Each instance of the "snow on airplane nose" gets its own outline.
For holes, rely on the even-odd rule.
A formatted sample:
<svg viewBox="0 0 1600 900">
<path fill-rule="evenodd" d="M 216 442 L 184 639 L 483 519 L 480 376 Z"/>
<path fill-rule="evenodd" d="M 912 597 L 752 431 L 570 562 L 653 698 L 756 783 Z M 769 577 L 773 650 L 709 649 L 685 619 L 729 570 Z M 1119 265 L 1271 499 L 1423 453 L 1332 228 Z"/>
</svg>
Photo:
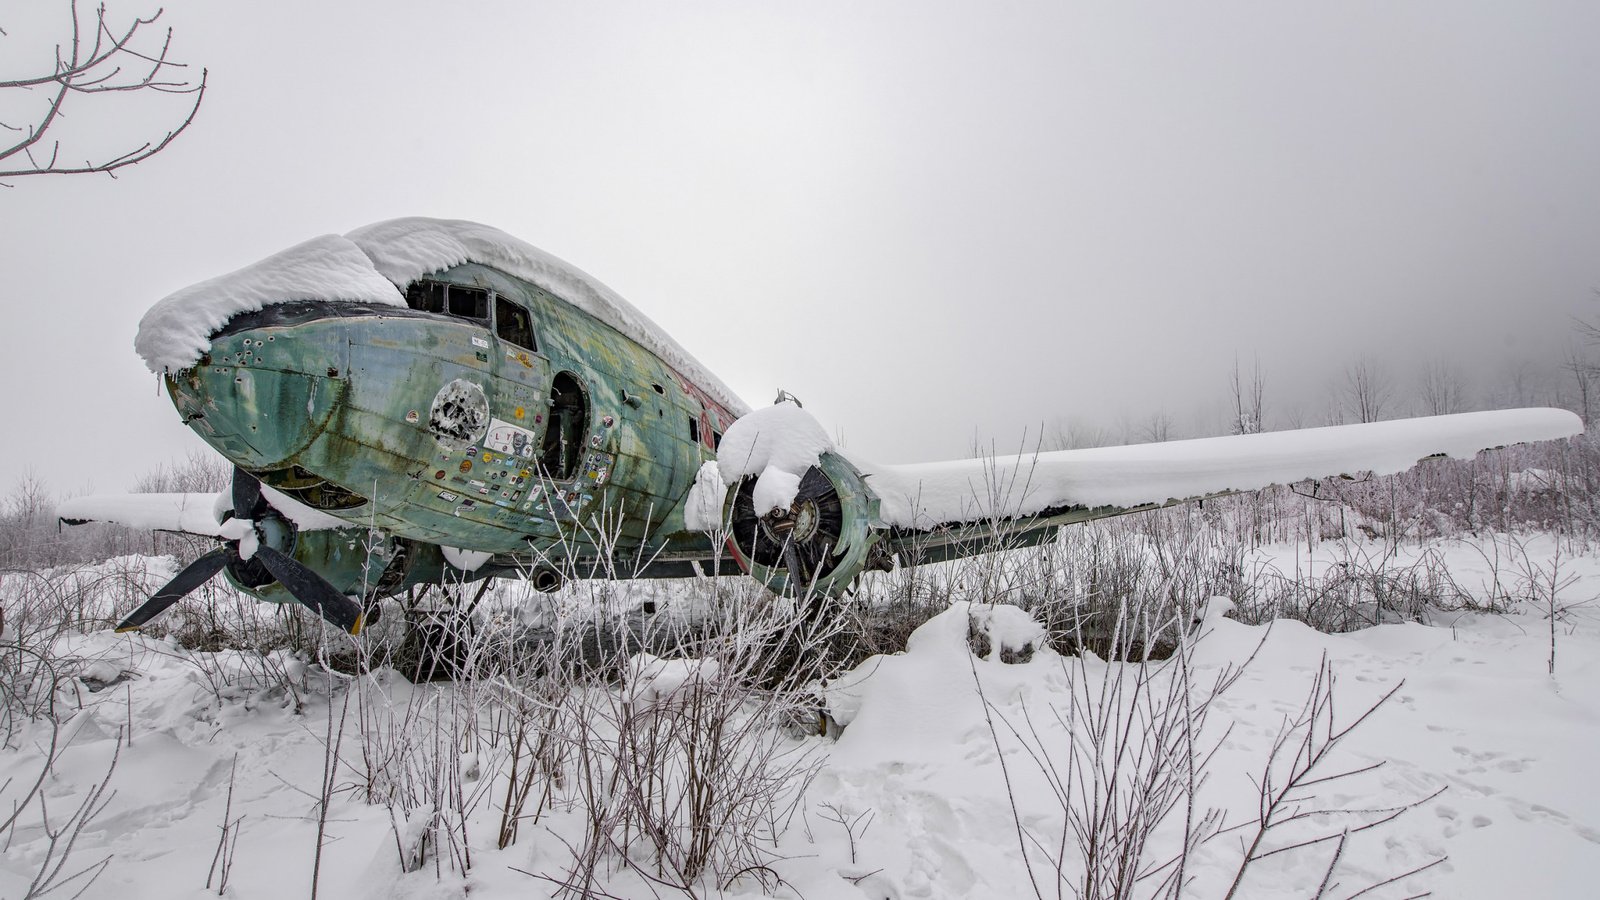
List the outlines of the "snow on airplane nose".
<svg viewBox="0 0 1600 900">
<path fill-rule="evenodd" d="M 337 329 L 306 329 L 293 320 L 300 317 L 256 313 L 236 318 L 213 337 L 210 349 L 192 368 L 170 375 L 167 382 L 174 404 L 188 425 L 225 456 L 244 469 L 258 472 L 289 467 L 323 433 L 348 392 L 347 343 L 332 338 Z"/>
</svg>

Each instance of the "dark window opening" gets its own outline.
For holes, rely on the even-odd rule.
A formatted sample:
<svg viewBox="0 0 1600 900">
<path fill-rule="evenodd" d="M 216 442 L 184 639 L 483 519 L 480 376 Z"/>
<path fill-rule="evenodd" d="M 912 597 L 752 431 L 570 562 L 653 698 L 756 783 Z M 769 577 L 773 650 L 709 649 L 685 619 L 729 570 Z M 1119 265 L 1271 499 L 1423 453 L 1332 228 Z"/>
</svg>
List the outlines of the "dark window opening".
<svg viewBox="0 0 1600 900">
<path fill-rule="evenodd" d="M 451 285 L 448 298 L 448 313 L 454 316 L 484 320 L 488 320 L 488 291 L 482 289 Z"/>
<path fill-rule="evenodd" d="M 698 420 L 691 416 L 688 418 L 689 430 L 689 434 L 692 442 L 696 443 L 700 443 L 699 424 Z"/>
<path fill-rule="evenodd" d="M 412 309 L 433 313 L 446 313 L 454 316 L 479 320 L 488 320 L 488 291 L 484 289 L 424 280 L 415 282 L 408 286 L 406 294 L 407 305 Z"/>
<path fill-rule="evenodd" d="M 721 432 L 713 430 L 712 434 L 713 440 L 713 449 L 720 449 L 720 444 L 723 436 Z"/>
<path fill-rule="evenodd" d="M 533 351 L 537 350 L 531 325 L 531 318 L 527 310 L 496 295 L 495 302 L 495 318 L 496 334 L 500 339 L 520 347 Z"/>
<path fill-rule="evenodd" d="M 408 288 L 406 296 L 407 305 L 413 309 L 426 312 L 437 313 L 443 313 L 445 309 L 445 299 L 447 287 L 444 283 L 426 281 L 413 282 Z"/>
<path fill-rule="evenodd" d="M 562 371 L 555 376 L 551 384 L 549 402 L 549 415 L 541 449 L 540 464 L 549 478 L 554 481 L 569 480 L 575 476 L 583 453 L 588 413 L 587 397 L 580 382 L 571 372 Z"/>
<path fill-rule="evenodd" d="M 665 392 L 663 386 L 658 383 L 652 383 L 651 386 L 655 392 L 664 396 Z"/>
</svg>

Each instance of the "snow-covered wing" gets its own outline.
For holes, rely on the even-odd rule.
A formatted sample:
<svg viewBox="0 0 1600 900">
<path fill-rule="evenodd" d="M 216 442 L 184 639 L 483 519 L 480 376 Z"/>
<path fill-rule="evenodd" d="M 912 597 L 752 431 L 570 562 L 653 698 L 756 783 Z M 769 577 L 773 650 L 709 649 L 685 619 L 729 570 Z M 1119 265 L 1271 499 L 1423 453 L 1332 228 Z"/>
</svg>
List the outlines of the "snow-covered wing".
<svg viewBox="0 0 1600 900">
<path fill-rule="evenodd" d="M 84 524 L 90 522 L 106 522 L 141 529 L 181 532 L 221 538 L 225 536 L 221 522 L 232 501 L 229 492 L 217 493 L 146 493 L 90 495 L 67 500 L 58 505 L 57 516 L 67 524 Z M 350 523 L 305 505 L 263 484 L 262 494 L 271 506 L 303 532 L 351 527 Z"/>
<path fill-rule="evenodd" d="M 138 493 L 91 495 L 66 500 L 59 504 L 56 514 L 66 524 L 82 524 L 90 522 L 106 522 L 142 529 L 171 531 L 221 537 L 221 529 L 216 510 L 218 495 L 213 493 Z"/>
<path fill-rule="evenodd" d="M 1404 471 L 1430 455 L 1468 458 L 1485 449 L 1519 443 L 1566 438 L 1584 431 L 1578 416 L 1559 409 L 1515 409 L 1247 435 L 896 466 L 874 465 L 853 459 L 881 500 L 881 515 L 886 525 L 914 529 L 991 519 L 1051 515 L 1061 510 L 1131 509 L 1330 476 L 1370 472 L 1381 475 Z"/>
</svg>

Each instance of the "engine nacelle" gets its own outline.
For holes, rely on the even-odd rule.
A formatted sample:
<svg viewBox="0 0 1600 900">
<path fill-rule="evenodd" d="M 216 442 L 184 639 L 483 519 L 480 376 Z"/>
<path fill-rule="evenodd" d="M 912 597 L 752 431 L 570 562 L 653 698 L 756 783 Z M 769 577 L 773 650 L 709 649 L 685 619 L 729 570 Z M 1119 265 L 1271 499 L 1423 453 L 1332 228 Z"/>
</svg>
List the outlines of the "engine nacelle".
<svg viewBox="0 0 1600 900">
<path fill-rule="evenodd" d="M 879 499 L 856 468 L 836 453 L 824 452 L 818 464 L 805 471 L 791 507 L 760 515 L 753 502 L 757 477 L 742 477 L 729 493 L 724 519 L 729 523 L 728 546 L 741 568 L 776 593 L 791 590 L 797 597 L 818 594 L 836 597 L 845 593 L 863 570 L 887 568 L 887 561 L 876 547 L 880 534 L 873 526 L 879 515 Z"/>
</svg>

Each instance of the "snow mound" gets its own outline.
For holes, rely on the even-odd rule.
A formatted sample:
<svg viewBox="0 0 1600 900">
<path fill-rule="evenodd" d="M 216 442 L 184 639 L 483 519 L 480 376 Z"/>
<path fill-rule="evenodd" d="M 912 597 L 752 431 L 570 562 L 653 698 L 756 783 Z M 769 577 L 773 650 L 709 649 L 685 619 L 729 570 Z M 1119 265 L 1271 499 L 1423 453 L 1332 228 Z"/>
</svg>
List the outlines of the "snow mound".
<svg viewBox="0 0 1600 900">
<path fill-rule="evenodd" d="M 1002 665 L 998 660 L 1001 649 L 1042 648 L 1045 630 L 1019 607 L 958 601 L 914 630 L 907 640 L 905 653 L 888 656 L 874 656 L 832 682 L 823 691 L 828 714 L 845 729 L 837 753 L 853 761 L 884 756 L 918 758 L 960 743 L 967 732 L 983 723 L 983 706 L 976 688 L 975 676 L 998 695 L 1005 695 L 1017 681 L 1008 671 L 1024 672 L 1030 667 Z M 968 639 L 975 626 L 990 638 L 991 649 L 987 659 L 976 659 Z"/>
<path fill-rule="evenodd" d="M 718 676 L 721 667 L 715 660 L 695 658 L 679 659 L 665 659 L 642 651 L 629 659 L 627 689 L 636 710 L 675 706 L 689 702 L 695 691 L 703 689 Z"/>
<path fill-rule="evenodd" d="M 655 353 L 736 415 L 745 412 L 746 404 L 654 322 L 598 280 L 558 258 L 493 227 L 467 221 L 412 217 L 384 221 L 354 230 L 344 237 L 328 235 L 310 240 L 237 271 L 185 288 L 156 303 L 142 320 L 134 345 L 152 372 L 190 368 L 210 346 L 210 335 L 234 316 L 272 304 L 301 300 L 372 303 L 405 306 L 400 288 L 422 276 L 468 262 L 489 266 L 530 282 L 587 313 Z"/>
<path fill-rule="evenodd" d="M 984 658 L 989 661 L 1001 661 L 1003 657 L 1025 657 L 1045 645 L 1046 630 L 1031 614 L 1017 606 L 1006 604 L 975 604 L 970 607 L 969 613 L 971 630 L 988 638 L 989 649 Z"/>
<path fill-rule="evenodd" d="M 802 477 L 808 469 L 819 464 L 821 455 L 836 449 L 818 421 L 793 401 L 785 401 L 768 408 L 746 414 L 731 425 L 724 436 L 718 451 L 718 464 L 723 483 L 731 484 L 748 475 L 758 475 L 753 496 L 756 512 L 763 515 L 775 509 L 787 509 L 793 502 Z"/>
<path fill-rule="evenodd" d="M 708 461 L 701 466 L 685 503 L 684 516 L 686 529 L 695 531 L 712 532 L 722 527 L 723 521 L 722 514 L 728 487 L 721 477 L 719 464 L 715 461 Z"/>
</svg>

